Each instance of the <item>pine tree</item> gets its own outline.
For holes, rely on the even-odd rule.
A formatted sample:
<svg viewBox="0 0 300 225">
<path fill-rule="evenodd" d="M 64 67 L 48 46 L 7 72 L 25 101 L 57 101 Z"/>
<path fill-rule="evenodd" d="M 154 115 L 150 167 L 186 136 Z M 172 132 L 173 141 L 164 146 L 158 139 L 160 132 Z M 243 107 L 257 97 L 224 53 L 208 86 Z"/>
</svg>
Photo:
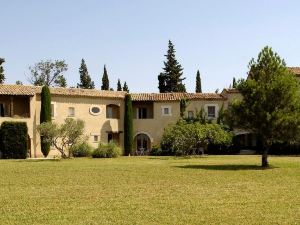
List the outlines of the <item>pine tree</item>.
<svg viewBox="0 0 300 225">
<path fill-rule="evenodd" d="M 233 77 L 232 88 L 237 88 L 237 83 L 235 77 Z"/>
<path fill-rule="evenodd" d="M 6 59 L 0 58 L 0 84 L 3 84 L 5 80 L 4 70 L 2 64 L 3 62 L 4 64 L 5 60 Z"/>
<path fill-rule="evenodd" d="M 124 123 L 124 149 L 125 155 L 127 155 L 132 154 L 133 146 L 133 117 L 132 106 L 131 95 L 129 94 L 128 93 L 125 97 L 125 104 Z"/>
<path fill-rule="evenodd" d="M 202 93 L 202 88 L 200 74 L 199 70 L 197 70 L 196 79 L 196 87 L 195 92 L 198 93 Z"/>
<path fill-rule="evenodd" d="M 49 86 L 43 86 L 41 94 L 41 103 L 40 120 L 40 124 L 42 124 L 44 122 L 51 122 L 51 98 L 50 91 L 48 87 Z M 49 153 L 50 149 L 50 145 L 49 143 L 45 143 L 43 142 L 43 138 L 41 135 L 41 150 L 45 158 Z"/>
<path fill-rule="evenodd" d="M 125 80 L 123 87 L 123 91 L 127 91 L 125 92 L 129 93 L 129 89 L 127 84 Z"/>
<path fill-rule="evenodd" d="M 96 88 L 95 87 L 94 83 L 91 79 L 90 75 L 89 75 L 87 67 L 84 59 L 82 59 L 80 68 L 79 69 L 80 79 L 80 83 L 77 84 L 77 88 L 92 89 Z"/>
<path fill-rule="evenodd" d="M 163 72 L 158 75 L 159 86 L 158 86 L 160 93 L 171 92 L 186 92 L 186 90 L 185 85 L 181 82 L 186 78 L 182 78 L 183 73 L 183 69 L 182 67 L 176 59 L 175 56 L 175 51 L 174 46 L 170 40 L 169 39 L 168 50 L 166 55 L 166 60 L 164 64 Z"/>
<path fill-rule="evenodd" d="M 102 79 L 102 83 L 101 90 L 109 90 L 109 80 L 105 64 L 104 66 L 104 70 Z"/>
<path fill-rule="evenodd" d="M 122 91 L 122 87 L 121 84 L 120 79 L 118 79 L 117 86 L 117 91 Z"/>
</svg>

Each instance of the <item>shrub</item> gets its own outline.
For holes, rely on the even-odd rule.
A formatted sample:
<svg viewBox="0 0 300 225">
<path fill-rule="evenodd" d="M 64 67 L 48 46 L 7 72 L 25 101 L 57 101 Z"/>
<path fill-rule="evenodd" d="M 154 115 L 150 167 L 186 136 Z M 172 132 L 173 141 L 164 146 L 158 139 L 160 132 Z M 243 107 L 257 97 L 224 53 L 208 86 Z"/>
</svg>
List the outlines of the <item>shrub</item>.
<svg viewBox="0 0 300 225">
<path fill-rule="evenodd" d="M 2 157 L 8 159 L 8 158 L 15 159 L 25 159 L 27 156 L 27 143 L 28 131 L 27 124 L 24 122 L 3 122 L 1 126 L 1 145 Z"/>
<path fill-rule="evenodd" d="M 151 150 L 150 153 L 150 155 L 154 156 L 158 156 L 162 155 L 162 151 L 159 145 L 154 145 Z"/>
<path fill-rule="evenodd" d="M 92 156 L 94 158 L 115 158 L 119 156 L 121 152 L 121 149 L 117 145 L 113 143 L 105 144 L 100 143 L 98 147 L 93 151 Z"/>
<path fill-rule="evenodd" d="M 125 97 L 125 104 L 124 123 L 124 145 L 125 155 L 127 155 L 132 154 L 133 148 L 133 119 L 132 104 L 131 95 L 129 94 L 128 93 Z"/>
<path fill-rule="evenodd" d="M 71 154 L 72 155 L 74 156 L 72 157 L 87 157 L 91 155 L 93 150 L 93 147 L 89 145 L 86 141 L 83 141 L 83 142 L 73 145 L 69 150 Z"/>
<path fill-rule="evenodd" d="M 50 91 L 48 86 L 43 86 L 41 94 L 41 103 L 40 120 L 40 124 L 44 123 L 45 122 L 51 122 L 51 98 Z M 41 138 L 41 150 L 45 158 L 46 157 L 47 157 L 49 153 L 50 149 L 50 143 L 46 143 L 43 139 L 42 135 Z"/>
</svg>

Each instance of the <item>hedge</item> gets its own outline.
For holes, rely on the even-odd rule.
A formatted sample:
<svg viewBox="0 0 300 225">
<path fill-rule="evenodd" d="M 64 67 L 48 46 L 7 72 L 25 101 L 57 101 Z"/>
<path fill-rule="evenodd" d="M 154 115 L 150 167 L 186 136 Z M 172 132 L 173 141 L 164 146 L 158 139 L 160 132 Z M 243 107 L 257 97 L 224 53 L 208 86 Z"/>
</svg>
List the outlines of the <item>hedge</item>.
<svg viewBox="0 0 300 225">
<path fill-rule="evenodd" d="M 28 149 L 27 150 L 28 131 L 27 124 L 24 122 L 7 122 L 7 121 L 2 123 L 1 128 L 1 146 L 2 158 L 11 159 L 24 159 L 27 157 L 27 153 Z"/>
</svg>

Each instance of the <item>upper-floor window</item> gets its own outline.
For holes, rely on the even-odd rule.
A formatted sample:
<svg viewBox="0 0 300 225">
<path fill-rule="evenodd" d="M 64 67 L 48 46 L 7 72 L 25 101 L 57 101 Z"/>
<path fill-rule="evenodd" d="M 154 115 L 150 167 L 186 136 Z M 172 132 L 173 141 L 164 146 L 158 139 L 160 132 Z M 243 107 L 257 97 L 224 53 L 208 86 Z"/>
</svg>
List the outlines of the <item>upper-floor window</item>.
<svg viewBox="0 0 300 225">
<path fill-rule="evenodd" d="M 189 119 L 193 119 L 194 117 L 194 112 L 192 111 L 188 111 L 188 117 Z"/>
<path fill-rule="evenodd" d="M 171 116 L 171 106 L 162 106 L 162 115 L 165 116 Z"/>
<path fill-rule="evenodd" d="M 98 115 L 102 112 L 101 111 L 100 107 L 96 106 L 91 106 L 89 110 L 92 115 Z"/>
<path fill-rule="evenodd" d="M 147 108 L 143 107 L 139 108 L 137 110 L 137 118 L 140 119 L 146 119 L 147 117 Z"/>
<path fill-rule="evenodd" d="M 75 108 L 73 107 L 69 107 L 68 110 L 68 116 L 70 117 L 74 117 L 75 115 Z"/>
<path fill-rule="evenodd" d="M 120 107 L 118 105 L 110 104 L 111 105 L 107 105 L 106 108 L 106 118 L 115 119 L 119 119 L 120 117 Z"/>
<path fill-rule="evenodd" d="M 53 103 L 51 103 L 51 117 L 54 118 L 55 116 L 55 104 Z"/>
<path fill-rule="evenodd" d="M 215 118 L 216 116 L 216 107 L 214 106 L 208 106 L 207 109 L 207 114 L 209 118 Z"/>
</svg>

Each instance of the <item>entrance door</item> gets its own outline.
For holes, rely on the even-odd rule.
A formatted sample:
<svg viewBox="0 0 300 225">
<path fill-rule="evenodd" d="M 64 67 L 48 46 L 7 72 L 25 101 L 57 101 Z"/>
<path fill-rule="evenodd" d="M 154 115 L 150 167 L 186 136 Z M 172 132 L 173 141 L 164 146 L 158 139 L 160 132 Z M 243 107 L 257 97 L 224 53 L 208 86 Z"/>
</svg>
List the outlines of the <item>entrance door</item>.
<svg viewBox="0 0 300 225">
<path fill-rule="evenodd" d="M 144 134 L 139 134 L 138 136 L 137 134 L 136 140 L 136 144 L 137 150 L 143 149 L 145 151 L 149 149 L 150 147 L 150 140 L 148 136 Z"/>
</svg>

